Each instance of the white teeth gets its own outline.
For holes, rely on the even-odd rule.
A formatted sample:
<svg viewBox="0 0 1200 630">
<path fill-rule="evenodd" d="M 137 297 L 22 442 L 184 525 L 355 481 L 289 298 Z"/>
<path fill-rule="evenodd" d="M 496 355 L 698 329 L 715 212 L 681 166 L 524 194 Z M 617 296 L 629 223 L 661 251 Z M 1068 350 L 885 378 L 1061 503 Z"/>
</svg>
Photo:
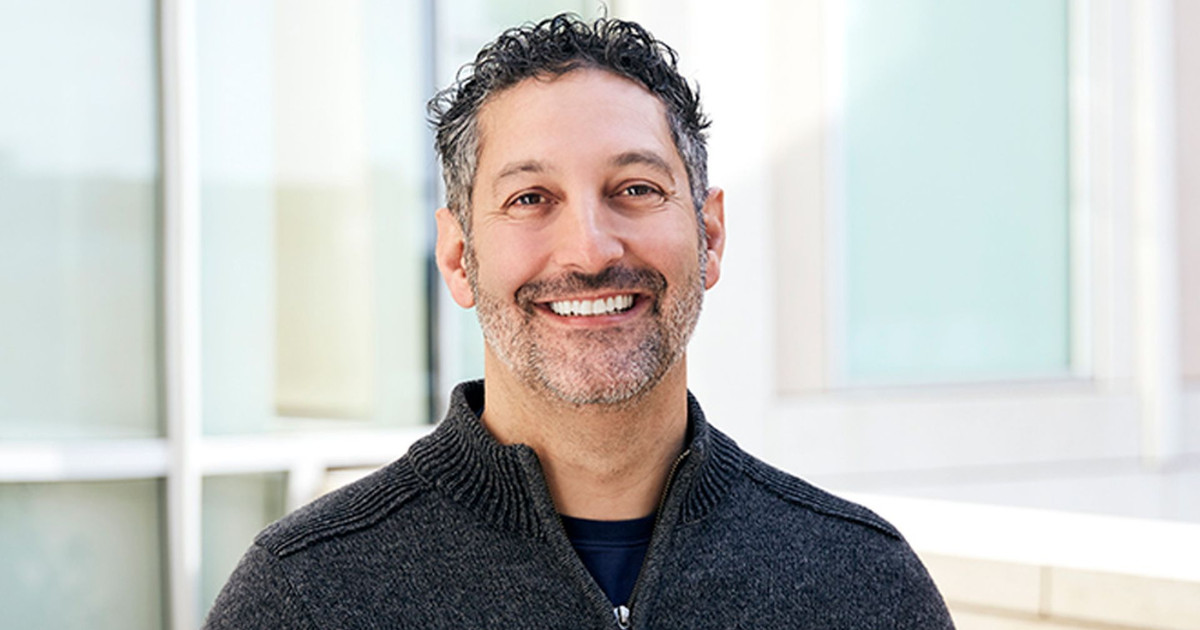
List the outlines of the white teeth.
<svg viewBox="0 0 1200 630">
<path fill-rule="evenodd" d="M 635 296 L 628 294 L 593 300 L 566 300 L 550 302 L 549 306 L 552 311 L 561 316 L 596 316 L 609 315 L 627 310 L 632 307 Z"/>
</svg>

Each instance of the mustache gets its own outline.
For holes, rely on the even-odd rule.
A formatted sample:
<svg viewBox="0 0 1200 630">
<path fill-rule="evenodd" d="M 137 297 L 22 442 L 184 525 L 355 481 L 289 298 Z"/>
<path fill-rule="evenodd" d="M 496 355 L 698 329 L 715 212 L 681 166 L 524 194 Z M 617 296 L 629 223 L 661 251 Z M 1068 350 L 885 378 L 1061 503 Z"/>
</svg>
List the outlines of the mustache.
<svg viewBox="0 0 1200 630">
<path fill-rule="evenodd" d="M 547 298 L 567 294 L 601 290 L 624 291 L 640 290 L 648 292 L 656 298 L 665 291 L 667 284 L 666 278 L 659 272 L 651 269 L 633 268 L 618 265 L 609 267 L 595 274 L 587 274 L 579 272 L 567 272 L 558 277 L 527 282 L 516 291 L 515 298 L 519 306 L 525 309 L 532 309 L 534 304 Z"/>
</svg>

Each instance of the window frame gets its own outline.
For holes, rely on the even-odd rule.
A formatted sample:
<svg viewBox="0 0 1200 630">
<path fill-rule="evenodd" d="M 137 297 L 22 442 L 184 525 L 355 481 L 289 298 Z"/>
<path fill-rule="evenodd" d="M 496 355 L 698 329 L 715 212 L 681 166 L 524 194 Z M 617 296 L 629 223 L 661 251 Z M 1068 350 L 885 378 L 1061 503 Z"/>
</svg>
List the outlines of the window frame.
<svg viewBox="0 0 1200 630">
<path fill-rule="evenodd" d="M 789 25 L 776 33 L 776 48 L 785 58 L 795 84 L 773 88 L 771 120 L 776 129 L 818 131 L 817 147 L 802 155 L 786 154 L 772 176 L 774 239 L 775 340 L 772 357 L 774 386 L 763 443 L 768 457 L 796 471 L 831 478 L 982 465 L 1048 463 L 1119 458 L 1161 462 L 1198 446 L 1179 429 L 1185 409 L 1195 405 L 1176 377 L 1178 289 L 1167 266 L 1179 255 L 1164 243 L 1174 243 L 1170 191 L 1171 130 L 1155 121 L 1171 120 L 1170 16 L 1159 3 L 1133 6 L 1119 0 L 1068 0 L 1072 370 L 1069 378 L 950 384 L 929 383 L 887 387 L 855 386 L 839 380 L 841 252 L 840 93 L 845 6 L 843 0 L 825 0 L 810 6 L 775 10 L 791 14 L 773 21 Z M 887 437 L 933 446 L 917 461 L 887 449 Z M 802 59 L 805 40 L 817 41 L 818 64 Z M 1038 447 L 1029 448 L 1030 435 L 1037 435 Z M 846 434 L 861 438 L 847 444 Z"/>
</svg>

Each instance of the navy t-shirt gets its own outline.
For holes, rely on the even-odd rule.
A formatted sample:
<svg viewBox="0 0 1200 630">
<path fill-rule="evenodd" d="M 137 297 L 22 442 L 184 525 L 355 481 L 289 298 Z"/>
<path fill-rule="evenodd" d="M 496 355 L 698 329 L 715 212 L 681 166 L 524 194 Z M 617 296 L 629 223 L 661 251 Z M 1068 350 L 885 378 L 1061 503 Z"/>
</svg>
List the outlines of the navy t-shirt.
<svg viewBox="0 0 1200 630">
<path fill-rule="evenodd" d="M 655 520 L 654 515 L 632 520 L 612 521 L 601 521 L 569 517 L 564 515 L 562 521 L 568 537 L 585 566 L 614 605 L 627 604 L 635 584 L 649 544 Z"/>
</svg>

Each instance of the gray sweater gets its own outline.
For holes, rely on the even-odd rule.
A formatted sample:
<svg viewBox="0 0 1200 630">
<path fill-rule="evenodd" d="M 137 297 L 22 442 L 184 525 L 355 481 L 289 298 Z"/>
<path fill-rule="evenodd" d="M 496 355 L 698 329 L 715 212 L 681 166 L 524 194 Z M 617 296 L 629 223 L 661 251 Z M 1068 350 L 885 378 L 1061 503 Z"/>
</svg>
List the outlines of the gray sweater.
<svg viewBox="0 0 1200 630">
<path fill-rule="evenodd" d="M 629 604 L 630 615 L 621 621 L 576 555 L 562 528 L 534 451 L 525 445 L 502 446 L 491 437 L 472 410 L 482 408 L 482 382 L 458 386 L 445 421 L 398 461 L 295 512 L 261 532 L 219 596 L 204 626 L 209 629 L 525 628 L 574 630 L 619 628 L 696 630 L 709 628 L 857 630 L 934 630 L 953 627 L 939 594 L 918 559 L 895 530 L 872 512 L 819 490 L 746 454 L 730 439 L 707 424 L 697 402 L 689 396 L 689 446 L 669 482 L 647 556 Z"/>
</svg>

